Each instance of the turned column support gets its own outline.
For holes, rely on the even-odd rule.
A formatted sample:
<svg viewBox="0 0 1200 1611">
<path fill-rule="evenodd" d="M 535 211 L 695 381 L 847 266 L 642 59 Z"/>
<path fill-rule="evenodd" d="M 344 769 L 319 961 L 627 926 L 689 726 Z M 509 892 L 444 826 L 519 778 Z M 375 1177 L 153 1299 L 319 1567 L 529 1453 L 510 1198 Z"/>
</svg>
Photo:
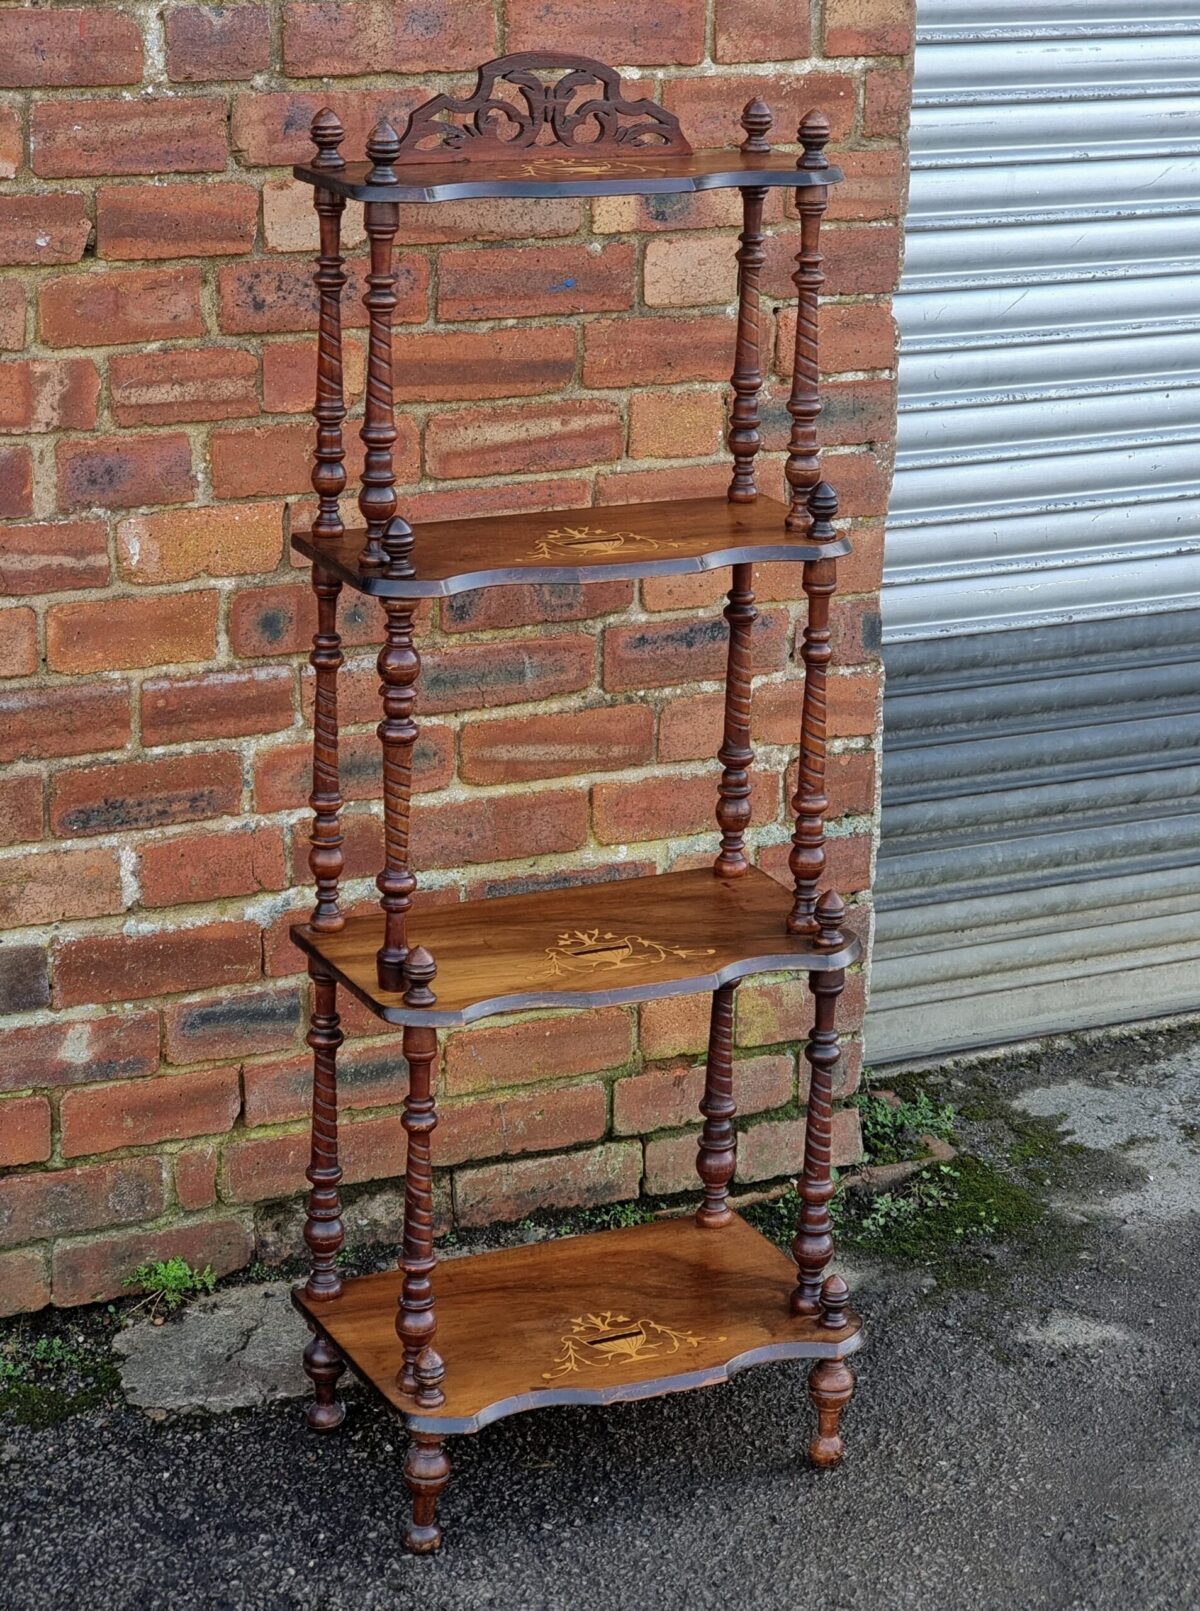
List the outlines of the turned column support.
<svg viewBox="0 0 1200 1611">
<path fill-rule="evenodd" d="M 767 192 L 766 187 L 748 187 L 742 192 L 743 224 L 738 253 L 738 319 L 735 364 L 732 379 L 733 397 L 728 438 L 735 465 L 727 499 L 733 503 L 751 503 L 759 496 L 754 474 L 754 460 L 761 446 L 759 399 L 762 383 L 760 352 L 760 278 L 766 255 L 763 232 L 763 210 Z M 740 149 L 749 153 L 768 153 L 770 148 L 767 137 L 772 121 L 770 110 L 761 100 L 752 99 L 742 112 L 741 123 L 747 134 Z"/>
<path fill-rule="evenodd" d="M 720 849 L 714 864 L 715 875 L 728 878 L 744 876 L 750 865 L 745 852 L 745 835 L 752 815 L 750 768 L 754 760 L 750 737 L 752 673 L 752 627 L 758 616 L 754 601 L 752 564 L 746 563 L 733 566 L 727 605 L 723 613 L 730 627 L 725 695 L 723 740 L 717 755 L 723 769 L 718 788 L 717 820 L 721 833 Z"/>
<path fill-rule="evenodd" d="M 335 1260 L 345 1240 L 340 1195 L 342 1172 L 339 1161 L 336 1057 L 343 1040 L 336 1008 L 336 981 L 315 962 L 310 963 L 313 1003 L 307 1042 L 313 1053 L 313 1084 L 310 1162 L 305 1174 L 310 1184 L 304 1234 L 310 1254 L 310 1270 L 304 1296 L 313 1303 L 325 1303 L 341 1295 L 342 1284 Z M 315 1333 L 303 1356 L 303 1368 L 313 1384 L 314 1396 L 306 1411 L 307 1424 L 312 1430 L 329 1431 L 342 1424 L 345 1412 L 335 1390 L 346 1365 L 337 1349 L 321 1335 Z"/>
<path fill-rule="evenodd" d="M 803 586 L 808 603 L 800 650 L 805 673 L 802 701 L 801 737 L 797 788 L 790 805 L 796 821 L 788 863 L 794 884 L 793 903 L 785 925 L 790 934 L 813 937 L 818 933 L 817 890 L 825 869 L 825 820 L 829 804 L 826 792 L 828 668 L 832 657 L 831 604 L 836 588 L 836 559 L 826 558 L 803 565 Z M 831 541 L 835 535 L 833 521 L 837 513 L 837 496 L 827 482 L 819 482 L 809 495 L 810 539 L 817 543 Z"/>
<path fill-rule="evenodd" d="M 401 1264 L 403 1279 L 396 1324 L 405 1355 L 397 1380 L 402 1392 L 412 1395 L 419 1408 L 433 1408 L 445 1401 L 441 1383 L 446 1367 L 432 1346 L 437 1329 L 432 1277 L 436 1264 L 433 1242 L 433 1189 L 431 1141 L 437 1120 L 433 1082 L 437 1051 L 437 1031 L 431 1027 L 407 1025 L 403 1033 L 403 1049 L 410 1073 L 402 1121 L 408 1140 L 405 1176 L 405 1206 Z M 431 955 L 418 946 L 409 955 L 404 973 L 410 982 L 404 998 L 407 1006 L 432 1007 L 436 999 L 431 987 L 436 971 Z"/>
<path fill-rule="evenodd" d="M 314 205 L 318 216 L 320 245 L 314 278 L 318 293 L 319 312 L 316 398 L 313 413 L 318 428 L 311 480 L 318 497 L 318 510 L 311 529 L 314 539 L 335 539 L 344 535 L 338 500 L 346 485 L 342 425 L 346 415 L 342 368 L 341 299 L 347 279 L 339 242 L 345 198 L 321 187 L 314 189 Z M 327 108 L 317 113 L 311 127 L 311 136 L 318 149 L 312 167 L 337 172 L 346 166 L 338 150 L 345 133 L 336 115 Z"/>
<path fill-rule="evenodd" d="M 845 987 L 845 969 L 810 972 L 809 987 L 814 999 L 814 1026 L 804 1054 L 812 1069 L 807 1107 L 803 1167 L 798 1187 L 801 1207 L 793 1251 L 800 1275 L 790 1303 L 793 1314 L 814 1316 L 822 1314 L 822 1294 L 826 1270 L 834 1251 L 830 1205 L 836 1190 L 832 1177 L 832 1080 L 841 1056 L 836 1021 L 837 1002 Z M 817 906 L 818 949 L 834 953 L 845 944 L 841 929 L 845 908 L 838 894 L 829 891 L 822 896 Z"/>
<path fill-rule="evenodd" d="M 438 1501 L 451 1473 L 443 1439 L 434 1434 L 415 1432 L 411 1434 L 404 1470 L 404 1477 L 412 1499 L 412 1515 L 404 1535 L 404 1543 L 412 1553 L 423 1554 L 435 1552 L 442 1544 L 443 1532 L 436 1518 Z"/>
<path fill-rule="evenodd" d="M 345 921 L 339 906 L 339 885 L 344 866 L 343 841 L 340 816 L 343 803 L 340 791 L 337 679 L 343 660 L 336 615 L 342 584 L 314 561 L 311 581 L 317 604 L 317 627 L 309 660 L 315 674 L 312 787 L 308 802 L 313 812 L 308 862 L 316 887 L 316 901 L 308 923 L 317 932 L 330 933 L 342 930 Z"/>
<path fill-rule="evenodd" d="M 721 986 L 713 995 L 704 1094 L 699 1108 L 706 1120 L 698 1144 L 697 1168 L 703 1187 L 703 1201 L 695 1216 L 697 1224 L 705 1228 L 718 1228 L 729 1223 L 733 1216 L 728 1204 L 728 1189 L 736 1169 L 736 1132 L 733 1123 L 736 1113 L 733 1085 L 733 1035 L 735 984 Z"/>
<path fill-rule="evenodd" d="M 818 321 L 819 297 L 824 281 L 823 260 L 819 247 L 820 226 L 828 204 L 828 187 L 822 184 L 797 190 L 796 201 L 801 223 L 800 246 L 793 281 L 797 290 L 797 323 L 792 386 L 787 407 L 792 420 L 785 472 L 790 494 L 790 509 L 784 525 L 789 532 L 800 534 L 808 529 L 808 517 L 805 506 L 808 494 L 819 479 L 819 458 L 816 426 L 820 414 Z M 803 118 L 797 135 L 805 151 L 797 166 L 807 171 L 821 171 L 829 166 L 823 150 L 831 132 L 828 120 L 817 110 Z"/>
<path fill-rule="evenodd" d="M 414 644 L 414 607 L 412 602 L 385 600 L 386 635 L 377 660 L 384 714 L 377 730 L 382 749 L 385 865 L 376 880 L 385 919 L 384 942 L 377 954 L 377 976 L 381 989 L 399 991 L 405 988 L 404 964 L 408 955 L 407 920 L 416 881 L 409 865 L 409 847 L 413 751 L 419 729 L 413 717 L 421 660 Z"/>
<path fill-rule="evenodd" d="M 364 224 L 369 241 L 370 265 L 364 302 L 368 315 L 368 355 L 363 422 L 360 433 L 365 450 L 359 506 L 366 528 L 366 543 L 359 562 L 365 571 L 391 571 L 393 556 L 384 538 L 390 536 L 397 506 L 393 450 L 397 434 L 394 416 L 392 340 L 392 320 L 397 301 L 393 246 L 399 223 L 399 208 L 396 202 L 372 201 L 364 203 Z M 367 179 L 375 186 L 398 183 L 392 164 L 400 149 L 397 133 L 386 120 L 381 120 L 372 131 L 365 148 L 373 164 Z M 408 527 L 400 520 L 400 537 L 412 542 Z"/>
</svg>

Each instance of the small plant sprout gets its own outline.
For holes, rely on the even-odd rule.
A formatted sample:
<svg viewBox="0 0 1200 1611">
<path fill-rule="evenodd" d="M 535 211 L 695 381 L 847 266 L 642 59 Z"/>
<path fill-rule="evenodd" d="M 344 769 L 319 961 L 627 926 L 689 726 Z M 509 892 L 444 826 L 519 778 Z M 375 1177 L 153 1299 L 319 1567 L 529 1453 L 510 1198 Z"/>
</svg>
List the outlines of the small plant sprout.
<svg viewBox="0 0 1200 1611">
<path fill-rule="evenodd" d="M 214 1291 L 216 1277 L 210 1265 L 201 1270 L 195 1269 L 180 1255 L 166 1260 L 141 1264 L 126 1281 L 125 1286 L 137 1286 L 143 1289 L 143 1298 L 134 1309 L 147 1308 L 153 1323 L 161 1324 L 165 1318 L 191 1299 Z"/>
</svg>

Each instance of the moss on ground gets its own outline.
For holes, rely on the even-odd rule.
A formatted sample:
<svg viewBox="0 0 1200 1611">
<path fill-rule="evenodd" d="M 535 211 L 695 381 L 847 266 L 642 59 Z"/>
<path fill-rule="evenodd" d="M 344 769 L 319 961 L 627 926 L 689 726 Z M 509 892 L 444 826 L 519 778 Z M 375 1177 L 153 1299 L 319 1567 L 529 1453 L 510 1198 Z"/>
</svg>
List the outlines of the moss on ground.
<svg viewBox="0 0 1200 1611">
<path fill-rule="evenodd" d="M 119 1396 L 119 1374 L 109 1344 L 118 1322 L 112 1309 L 66 1315 L 55 1311 L 16 1320 L 0 1328 L 0 1427 L 6 1421 L 33 1427 L 52 1426 L 67 1418 L 115 1401 Z"/>
</svg>

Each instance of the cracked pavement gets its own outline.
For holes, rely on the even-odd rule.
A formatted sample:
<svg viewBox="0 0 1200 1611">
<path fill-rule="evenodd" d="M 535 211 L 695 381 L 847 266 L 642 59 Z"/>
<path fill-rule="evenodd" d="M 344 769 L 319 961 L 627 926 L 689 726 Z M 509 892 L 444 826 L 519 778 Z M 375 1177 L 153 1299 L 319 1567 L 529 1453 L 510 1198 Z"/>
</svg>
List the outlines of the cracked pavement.
<svg viewBox="0 0 1200 1611">
<path fill-rule="evenodd" d="M 148 1405 L 172 1392 L 171 1415 L 157 1422 L 135 1407 L 103 1407 L 41 1430 L 0 1422 L 0 1602 L 6 1611 L 215 1608 L 219 1611 L 377 1611 L 462 1607 L 810 1611 L 1173 1611 L 1200 1602 L 1200 1261 L 1196 1260 L 1200 1171 L 1200 1024 L 1119 1036 L 1077 1037 L 938 1068 L 932 1089 L 965 1110 L 985 1098 L 995 1118 L 976 1126 L 986 1145 L 1003 1149 L 1029 1115 L 1062 1116 L 1065 1147 L 1043 1154 L 1051 1211 L 1030 1245 L 979 1250 L 979 1281 L 952 1281 L 942 1269 L 857 1259 L 852 1271 L 871 1330 L 846 1424 L 847 1461 L 832 1474 L 809 1471 L 802 1455 L 813 1422 L 801 1375 L 789 1365 L 752 1370 L 721 1388 L 605 1410 L 563 1409 L 516 1417 L 450 1446 L 453 1475 L 442 1506 L 447 1538 L 439 1558 L 412 1560 L 399 1547 L 403 1432 L 375 1402 L 356 1392 L 345 1428 L 324 1440 L 307 1433 L 288 1394 L 303 1382 L 278 1308 L 282 1286 L 228 1288 L 204 1312 L 121 1338 L 127 1387 Z M 187 1405 L 220 1397 L 251 1406 L 216 1415 L 184 1412 Z"/>
</svg>

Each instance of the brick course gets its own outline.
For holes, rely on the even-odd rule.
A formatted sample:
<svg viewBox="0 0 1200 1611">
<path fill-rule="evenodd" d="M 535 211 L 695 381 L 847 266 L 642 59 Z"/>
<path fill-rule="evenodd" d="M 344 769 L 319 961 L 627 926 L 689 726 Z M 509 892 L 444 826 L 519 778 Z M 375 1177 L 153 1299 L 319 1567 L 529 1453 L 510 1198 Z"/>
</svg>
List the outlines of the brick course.
<svg viewBox="0 0 1200 1611">
<path fill-rule="evenodd" d="M 830 208 L 822 352 L 827 375 L 826 470 L 857 529 L 833 622 L 845 670 L 830 685 L 830 868 L 865 933 L 872 848 L 879 685 L 877 596 L 894 427 L 894 289 L 903 198 L 912 6 L 859 0 L 665 0 L 642 8 L 601 0 L 426 0 L 417 8 L 371 0 L 0 7 L 0 764 L 0 1028 L 0 1310 L 116 1297 L 136 1263 L 177 1253 L 226 1271 L 275 1244 L 273 1200 L 303 1191 L 308 1097 L 307 982 L 285 930 L 307 903 L 306 812 L 312 597 L 282 535 L 309 518 L 316 311 L 312 198 L 288 176 L 319 106 L 335 107 L 356 157 L 376 117 L 394 119 L 499 49 L 566 48 L 639 68 L 638 90 L 677 111 L 693 144 L 732 143 L 748 96 L 770 101 L 780 142 L 811 103 L 827 111 L 849 183 Z M 403 209 L 398 258 L 396 454 L 403 512 L 418 520 L 723 493 L 738 198 L 709 196 L 468 203 Z M 697 865 L 711 854 L 725 632 L 719 576 L 496 589 L 423 606 L 414 857 L 427 902 Z M 449 1034 L 440 1067 L 439 1201 L 465 1224 L 691 1186 L 708 999 L 688 998 L 554 1018 L 536 1015 Z M 755 1182 L 794 1170 L 803 1131 L 805 996 L 798 982 L 768 979 L 738 991 L 739 1084 L 748 1127 L 740 1175 Z M 794 644 L 804 605 L 792 570 L 758 568 L 754 859 L 783 879 L 801 685 Z M 379 861 L 376 607 L 343 594 L 347 903 L 366 910 Z M 343 1088 L 348 1179 L 379 1180 L 404 1167 L 399 1039 L 347 1000 Z M 781 495 L 797 220 L 792 198 L 773 191 L 766 206 L 763 489 Z M 346 330 L 349 474 L 361 465 L 364 233 L 348 208 Z M 842 1002 L 845 1092 L 858 1076 L 865 980 L 855 973 Z M 853 1157 L 858 1132 L 840 1117 L 837 1161 Z"/>
</svg>

